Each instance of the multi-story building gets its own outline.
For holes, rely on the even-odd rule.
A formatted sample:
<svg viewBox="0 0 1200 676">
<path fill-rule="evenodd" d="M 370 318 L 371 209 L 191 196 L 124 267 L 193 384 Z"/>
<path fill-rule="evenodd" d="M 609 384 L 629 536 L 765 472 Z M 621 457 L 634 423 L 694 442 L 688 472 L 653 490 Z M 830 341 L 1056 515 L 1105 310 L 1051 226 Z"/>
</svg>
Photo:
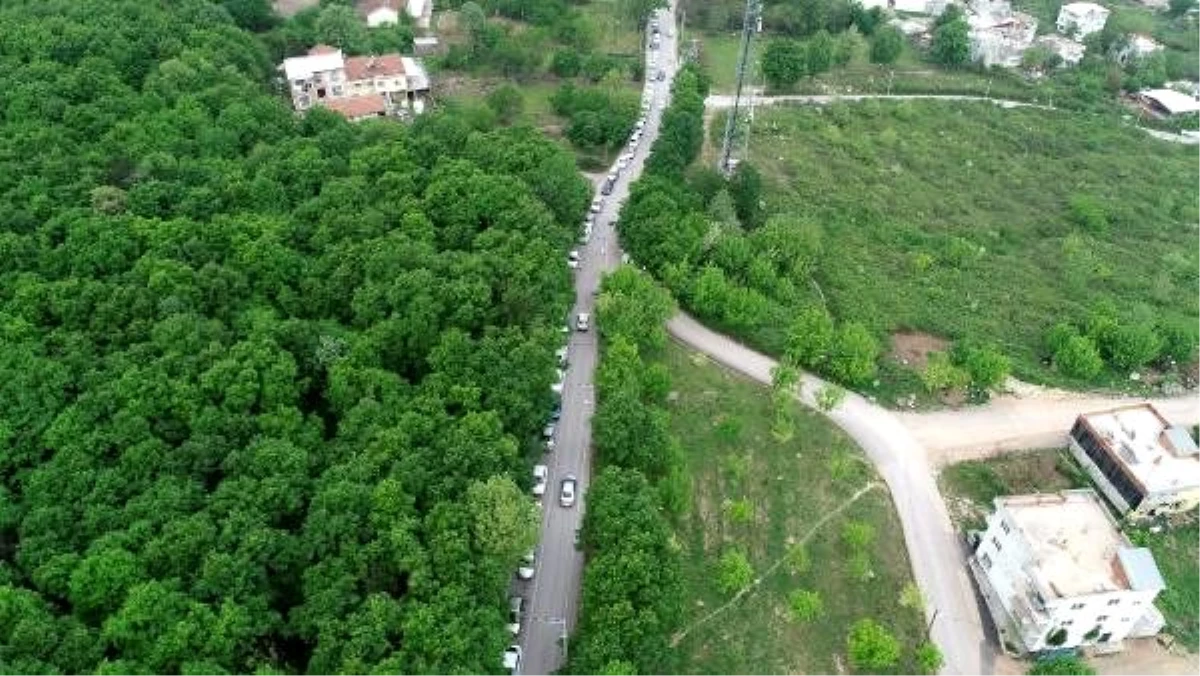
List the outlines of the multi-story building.
<svg viewBox="0 0 1200 676">
<path fill-rule="evenodd" d="M 1075 458 L 1090 476 L 1096 486 L 1121 514 L 1133 520 L 1192 510 L 1200 504 L 1200 451 L 1185 427 L 1171 425 L 1151 404 L 1137 404 L 1102 412 L 1079 415 L 1070 433 L 1069 447 Z"/>
<path fill-rule="evenodd" d="M 1070 35 L 1077 39 L 1081 40 L 1088 35 L 1103 30 L 1110 12 L 1109 10 L 1102 6 L 1091 2 L 1072 2 L 1062 6 L 1056 22 L 1057 29 L 1061 33 Z"/>
<path fill-rule="evenodd" d="M 341 51 L 325 45 L 317 45 L 305 56 L 286 59 L 281 67 L 287 79 L 294 107 L 298 111 L 305 111 L 316 105 L 323 105 L 354 120 L 383 115 L 396 115 L 408 110 L 421 112 L 430 87 L 429 78 L 421 64 L 414 59 L 396 54 L 373 56 L 344 57 Z"/>
<path fill-rule="evenodd" d="M 1089 489 L 1050 494 L 996 498 L 994 511 L 969 563 L 1000 635 L 1001 644 L 1011 653 L 1026 654 L 1087 645 L 1100 652 L 1121 650 L 1123 639 L 1156 635 L 1165 621 L 1152 602 L 1165 585 L 1152 555 L 1148 549 L 1133 547 L 1120 531 L 1097 493 Z"/>
</svg>

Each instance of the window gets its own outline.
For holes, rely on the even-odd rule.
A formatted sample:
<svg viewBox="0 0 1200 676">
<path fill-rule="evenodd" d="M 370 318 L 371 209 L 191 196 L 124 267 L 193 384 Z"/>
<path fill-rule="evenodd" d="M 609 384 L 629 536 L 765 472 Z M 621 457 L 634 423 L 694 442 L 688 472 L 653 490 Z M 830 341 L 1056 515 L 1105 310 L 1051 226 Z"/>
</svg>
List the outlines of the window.
<svg viewBox="0 0 1200 676">
<path fill-rule="evenodd" d="M 979 559 L 984 568 L 989 570 L 992 565 L 992 562 L 990 558 L 987 554 L 982 554 Z"/>
<path fill-rule="evenodd" d="M 1107 603 L 1108 606 L 1114 606 L 1119 604 L 1121 599 L 1117 598 L 1112 598 L 1114 599 L 1110 599 Z"/>
<path fill-rule="evenodd" d="M 1001 527 L 1005 534 L 1011 533 L 1010 532 L 1010 527 L 1006 521 L 1002 520 L 1001 521 Z"/>
<path fill-rule="evenodd" d="M 1105 615 L 1101 615 L 1096 618 L 1097 623 L 1098 622 L 1103 622 L 1107 620 L 1109 616 Z"/>
<path fill-rule="evenodd" d="M 992 542 L 997 552 L 1001 551 L 1002 548 L 999 540 L 995 537 L 993 537 Z"/>
<path fill-rule="evenodd" d="M 1072 619 L 1068 619 L 1064 621 L 1061 623 L 1065 626 L 1069 626 L 1073 624 L 1074 620 Z"/>
<path fill-rule="evenodd" d="M 1071 610 L 1079 610 L 1085 608 L 1086 604 L 1084 603 L 1075 603 L 1070 606 Z"/>
</svg>

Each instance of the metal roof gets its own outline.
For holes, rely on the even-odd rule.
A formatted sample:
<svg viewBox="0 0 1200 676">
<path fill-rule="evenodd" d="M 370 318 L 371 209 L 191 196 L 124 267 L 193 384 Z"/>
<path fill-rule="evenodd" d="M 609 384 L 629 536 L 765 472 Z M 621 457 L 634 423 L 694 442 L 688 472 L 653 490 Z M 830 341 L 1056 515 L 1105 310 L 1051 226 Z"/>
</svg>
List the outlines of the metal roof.
<svg viewBox="0 0 1200 676">
<path fill-rule="evenodd" d="M 1160 591 L 1167 588 L 1150 550 L 1146 548 L 1139 548 L 1121 547 L 1117 552 L 1119 560 L 1132 589 L 1138 591 Z"/>
</svg>

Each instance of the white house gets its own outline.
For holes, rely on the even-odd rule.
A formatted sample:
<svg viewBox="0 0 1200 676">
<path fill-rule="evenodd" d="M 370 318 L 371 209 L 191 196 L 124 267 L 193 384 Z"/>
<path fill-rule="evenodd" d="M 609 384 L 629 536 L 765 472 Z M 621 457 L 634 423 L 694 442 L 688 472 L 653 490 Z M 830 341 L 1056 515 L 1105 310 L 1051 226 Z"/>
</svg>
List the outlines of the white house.
<svg viewBox="0 0 1200 676">
<path fill-rule="evenodd" d="M 1142 34 L 1133 34 L 1128 37 L 1128 42 L 1121 50 L 1117 52 L 1116 57 L 1120 63 L 1125 64 L 1132 60 L 1144 58 L 1154 53 L 1164 49 L 1163 45 L 1159 43 L 1149 36 Z"/>
<path fill-rule="evenodd" d="M 1101 5 L 1089 2 L 1073 2 L 1062 6 L 1056 22 L 1058 31 L 1064 34 L 1073 35 L 1076 39 L 1081 39 L 1104 28 L 1110 11 Z"/>
<path fill-rule="evenodd" d="M 1185 428 L 1172 426 L 1151 404 L 1137 404 L 1103 412 L 1080 415 L 1071 429 L 1069 443 L 1070 451 L 1090 476 L 1097 487 L 1122 514 L 1134 519 L 1193 510 L 1200 504 L 1200 452 Z M 1153 90 L 1141 93 L 1142 97 L 1156 100 L 1161 91 L 1166 100 L 1161 105 L 1169 110 L 1200 110 L 1200 102 L 1170 90 Z"/>
<path fill-rule="evenodd" d="M 969 563 L 1006 649 L 1019 655 L 1063 648 L 1090 646 L 1101 652 L 1121 650 L 1123 639 L 1156 635 L 1165 621 L 1152 602 L 1165 585 L 1150 550 L 1133 547 L 1121 532 L 1097 493 L 1089 489 L 1050 494 L 1002 497 L 995 500 L 995 509 Z"/>
<path fill-rule="evenodd" d="M 914 14 L 923 14 L 937 16 L 943 12 L 947 4 L 947 0 L 862 0 L 861 4 L 866 9 L 871 9 L 877 7 L 881 9 Z"/>
<path fill-rule="evenodd" d="M 353 120 L 385 114 L 398 114 L 411 109 L 421 112 L 430 87 L 428 74 L 417 60 L 395 54 L 372 56 L 344 57 L 341 51 L 325 45 L 317 45 L 305 56 L 286 59 L 281 67 L 288 82 L 294 107 L 298 111 L 308 110 L 315 105 L 323 105 Z"/>
<path fill-rule="evenodd" d="M 968 14 L 970 52 L 972 60 L 989 67 L 995 65 L 1014 67 L 1020 65 L 1023 54 L 1032 44 L 1036 34 L 1037 20 L 1033 16 L 1019 12 L 1011 12 L 1008 16 L 1002 17 L 995 14 Z"/>
<path fill-rule="evenodd" d="M 1138 92 L 1139 101 L 1154 114 L 1160 117 L 1168 117 L 1200 112 L 1200 100 L 1186 94 L 1170 89 L 1155 89 Z M 1189 502 L 1194 506 L 1196 501 L 1195 492 L 1189 492 L 1180 503 L 1185 504 Z"/>
<path fill-rule="evenodd" d="M 1047 34 L 1037 38 L 1036 45 L 1044 48 L 1058 56 L 1063 66 L 1073 66 L 1078 64 L 1082 59 L 1085 53 L 1085 45 L 1060 35 Z"/>
</svg>

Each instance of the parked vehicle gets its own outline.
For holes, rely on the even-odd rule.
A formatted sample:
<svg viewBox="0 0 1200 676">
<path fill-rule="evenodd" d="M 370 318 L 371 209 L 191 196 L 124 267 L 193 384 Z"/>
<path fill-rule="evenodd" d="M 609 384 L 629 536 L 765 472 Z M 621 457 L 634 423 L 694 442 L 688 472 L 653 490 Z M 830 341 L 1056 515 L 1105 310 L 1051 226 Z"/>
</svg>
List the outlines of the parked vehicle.
<svg viewBox="0 0 1200 676">
<path fill-rule="evenodd" d="M 519 578 L 523 580 L 528 580 L 534 578 L 536 558 L 535 550 L 531 550 L 523 559 L 521 564 L 518 569 L 517 573 Z"/>
<path fill-rule="evenodd" d="M 578 269 L 580 266 L 580 255 L 578 250 L 573 250 L 569 252 L 568 259 L 568 267 L 572 269 Z"/>
<path fill-rule="evenodd" d="M 514 596 L 509 598 L 509 619 L 508 628 L 511 634 L 515 636 L 520 633 L 524 604 L 524 599 L 519 596 Z"/>
<path fill-rule="evenodd" d="M 590 323 L 590 313 L 579 313 L 577 318 L 576 327 L 578 331 L 583 332 L 588 331 Z"/>
<path fill-rule="evenodd" d="M 560 368 L 565 368 L 568 362 L 568 355 L 569 351 L 567 346 L 564 346 L 555 351 L 556 357 Z"/>
<path fill-rule="evenodd" d="M 521 662 L 523 654 L 520 646 L 515 644 L 509 646 L 505 651 L 503 655 L 503 667 L 508 670 L 510 674 L 514 675 L 519 672 Z"/>
<path fill-rule="evenodd" d="M 569 474 L 561 481 L 560 494 L 560 505 L 565 508 L 570 508 L 575 504 L 576 496 L 577 480 L 573 474 Z"/>
<path fill-rule="evenodd" d="M 534 496 L 543 496 L 547 487 L 548 477 L 548 466 L 540 464 L 533 467 L 533 476 L 534 482 L 532 490 Z"/>
</svg>

